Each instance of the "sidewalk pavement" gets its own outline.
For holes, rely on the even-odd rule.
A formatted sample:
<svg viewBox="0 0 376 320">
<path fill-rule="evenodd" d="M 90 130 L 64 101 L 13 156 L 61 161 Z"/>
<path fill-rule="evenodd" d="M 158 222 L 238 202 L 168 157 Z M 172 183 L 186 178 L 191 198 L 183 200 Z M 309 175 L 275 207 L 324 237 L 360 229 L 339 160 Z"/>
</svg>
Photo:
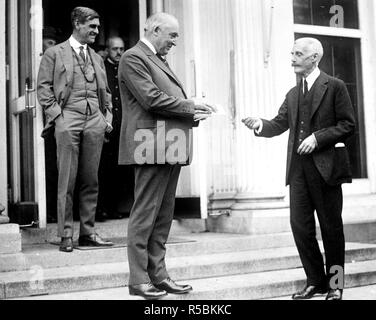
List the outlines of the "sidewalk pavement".
<svg viewBox="0 0 376 320">
<path fill-rule="evenodd" d="M 376 285 L 373 285 L 369 286 L 360 287 L 345 289 L 343 295 L 343 300 L 376 300 Z M 286 296 L 288 297 L 284 297 L 269 299 L 267 300 L 291 300 L 291 296 Z M 316 296 L 312 299 L 310 300 L 325 300 L 326 295 L 319 295 L 321 296 Z"/>
<path fill-rule="evenodd" d="M 104 300 L 121 300 L 119 301 L 128 300 L 143 300 L 142 298 L 130 296 L 128 292 L 128 288 L 123 287 L 121 288 L 109 289 L 88 291 L 84 292 L 77 292 L 62 294 L 58 294 L 43 296 L 39 296 L 23 298 L 11 299 L 12 300 Z M 343 297 L 343 300 L 376 300 L 376 285 L 367 286 L 354 288 L 345 289 Z M 285 296 L 287 297 L 282 297 L 270 299 L 266 300 L 291 300 L 291 296 Z M 310 300 L 325 300 L 325 295 L 321 295 L 314 298 Z M 187 295 L 187 300 L 189 300 L 189 295 Z M 168 295 L 166 299 L 168 301 Z"/>
</svg>

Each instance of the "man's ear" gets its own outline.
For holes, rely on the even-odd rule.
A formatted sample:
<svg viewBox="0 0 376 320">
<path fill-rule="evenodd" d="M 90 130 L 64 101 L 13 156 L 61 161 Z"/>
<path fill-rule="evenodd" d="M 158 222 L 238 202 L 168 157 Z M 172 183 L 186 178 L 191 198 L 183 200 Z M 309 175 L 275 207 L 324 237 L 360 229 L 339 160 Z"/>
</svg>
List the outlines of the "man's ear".
<svg viewBox="0 0 376 320">
<path fill-rule="evenodd" d="M 160 30 L 160 26 L 159 28 L 158 26 L 154 28 L 153 33 L 154 35 L 158 35 Z"/>
<path fill-rule="evenodd" d="M 77 18 L 74 22 L 74 25 L 75 29 L 78 29 L 80 23 L 79 22 Z"/>
</svg>

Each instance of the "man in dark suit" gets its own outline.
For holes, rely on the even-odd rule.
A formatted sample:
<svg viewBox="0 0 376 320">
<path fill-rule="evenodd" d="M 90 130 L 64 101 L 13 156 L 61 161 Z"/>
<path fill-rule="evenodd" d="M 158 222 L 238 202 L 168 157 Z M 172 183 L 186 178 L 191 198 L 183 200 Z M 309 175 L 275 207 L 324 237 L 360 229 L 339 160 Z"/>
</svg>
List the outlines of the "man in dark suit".
<svg viewBox="0 0 376 320">
<path fill-rule="evenodd" d="M 263 137 L 273 137 L 281 134 L 289 129 L 288 151 L 286 184 L 290 186 L 290 217 L 293 234 L 307 278 L 307 283 L 304 289 L 294 294 L 292 299 L 310 299 L 316 294 L 323 294 L 328 292 L 326 300 L 342 300 L 343 287 L 332 285 L 331 278 L 336 275 L 338 268 L 344 272 L 345 243 L 343 230 L 342 211 L 343 198 L 341 184 L 347 182 L 351 182 L 351 174 L 348 154 L 344 143 L 349 136 L 353 134 L 355 126 L 354 110 L 347 90 L 343 81 L 329 76 L 317 68 L 323 55 L 323 47 L 317 39 L 311 38 L 301 38 L 296 41 L 292 53 L 292 64 L 296 73 L 301 79 L 298 85 L 289 92 L 276 117 L 271 121 L 255 118 L 249 118 L 242 121 L 250 128 L 255 130 L 256 135 Z M 326 261 L 326 270 L 316 237 L 314 211 L 316 210 L 318 216 L 324 245 Z"/>
<path fill-rule="evenodd" d="M 121 219 L 125 216 L 118 211 L 118 206 L 120 197 L 120 193 L 124 187 L 124 180 L 129 179 L 128 171 L 122 169 L 118 164 L 119 144 L 119 140 L 122 116 L 122 111 L 120 91 L 118 77 L 118 69 L 120 60 L 125 51 L 124 42 L 120 37 L 114 37 L 108 39 L 106 45 L 107 56 L 104 62 L 109 86 L 112 96 L 112 110 L 113 118 L 112 125 L 113 129 L 111 133 L 106 133 L 105 141 L 102 152 L 99 170 L 99 187 L 98 204 L 96 216 L 96 221 L 102 222 L 108 219 Z"/>
<path fill-rule="evenodd" d="M 120 137 L 119 164 L 134 166 L 135 178 L 135 200 L 131 212 L 128 230 L 128 255 L 130 271 L 129 290 L 131 295 L 139 295 L 150 300 L 160 298 L 169 293 L 180 294 L 190 292 L 193 288 L 188 285 L 179 285 L 169 278 L 165 263 L 166 244 L 173 219 L 176 189 L 181 167 L 190 163 L 192 146 L 192 127 L 197 126 L 199 121 L 206 119 L 213 109 L 205 104 L 197 104 L 187 98 L 181 83 L 173 72 L 164 58 L 175 45 L 179 35 L 179 24 L 175 17 L 164 13 L 157 13 L 147 20 L 145 28 L 145 36 L 139 43 L 124 54 L 120 62 L 119 77 L 123 109 L 123 119 Z"/>
<path fill-rule="evenodd" d="M 96 234 L 94 229 L 98 190 L 98 169 L 105 131 L 112 131 L 111 96 L 108 88 L 106 74 L 102 58 L 95 53 L 87 44 L 94 44 L 100 24 L 99 16 L 92 8 L 78 7 L 72 11 L 71 17 L 73 29 L 73 33 L 69 40 L 47 50 L 42 58 L 38 78 L 38 98 L 46 116 L 46 125 L 42 136 L 46 136 L 51 128 L 55 127 L 55 134 L 57 146 L 58 180 L 58 235 L 61 239 L 60 250 L 64 252 L 73 252 L 73 196 L 77 178 L 78 182 L 80 221 L 81 221 L 79 242 L 79 246 L 109 246 L 113 244 L 103 240 Z"/>
</svg>

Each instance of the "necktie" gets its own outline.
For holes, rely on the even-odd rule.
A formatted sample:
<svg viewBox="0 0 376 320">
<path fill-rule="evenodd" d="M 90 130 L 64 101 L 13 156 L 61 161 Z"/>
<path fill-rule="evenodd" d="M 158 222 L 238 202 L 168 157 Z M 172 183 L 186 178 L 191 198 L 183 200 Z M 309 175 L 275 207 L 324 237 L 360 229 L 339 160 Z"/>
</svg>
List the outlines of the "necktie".
<svg viewBox="0 0 376 320">
<path fill-rule="evenodd" d="M 79 54 L 81 58 L 82 58 L 85 63 L 86 61 L 86 57 L 84 51 L 84 47 L 82 46 L 79 47 L 80 51 Z"/>
<path fill-rule="evenodd" d="M 169 67 L 169 65 L 166 59 L 162 57 L 158 52 L 157 54 L 156 54 L 159 59 L 168 67 Z"/>
<path fill-rule="evenodd" d="M 308 84 L 306 80 L 307 79 L 303 79 L 304 89 L 303 95 L 305 98 L 309 90 L 308 89 Z"/>
</svg>

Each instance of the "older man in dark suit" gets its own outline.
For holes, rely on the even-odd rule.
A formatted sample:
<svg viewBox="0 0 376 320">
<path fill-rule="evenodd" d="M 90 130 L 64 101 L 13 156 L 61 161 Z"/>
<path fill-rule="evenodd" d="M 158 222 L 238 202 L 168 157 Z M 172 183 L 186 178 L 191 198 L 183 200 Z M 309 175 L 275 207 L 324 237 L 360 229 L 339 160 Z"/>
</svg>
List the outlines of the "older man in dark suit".
<svg viewBox="0 0 376 320">
<path fill-rule="evenodd" d="M 95 232 L 94 226 L 98 192 L 98 169 L 105 131 L 112 131 L 111 96 L 107 83 L 105 68 L 102 58 L 93 51 L 87 44 L 94 44 L 100 25 L 99 16 L 92 8 L 78 7 L 72 11 L 71 17 L 73 29 L 73 33 L 69 40 L 47 50 L 42 58 L 38 78 L 38 98 L 46 116 L 46 126 L 42 136 L 46 135 L 50 128 L 55 127 L 55 134 L 57 146 L 58 178 L 58 236 L 62 238 L 60 246 L 60 250 L 64 252 L 73 252 L 73 195 L 77 178 L 79 185 L 79 207 L 81 224 L 80 229 L 79 246 L 111 246 L 112 243 L 102 240 Z"/>
<path fill-rule="evenodd" d="M 348 154 L 345 144 L 346 139 L 353 134 L 355 126 L 354 110 L 347 90 L 343 81 L 329 76 L 317 68 L 323 55 L 323 47 L 317 39 L 311 38 L 303 38 L 296 41 L 292 53 L 292 64 L 296 73 L 301 79 L 298 85 L 289 92 L 276 117 L 271 121 L 255 118 L 249 118 L 242 121 L 251 129 L 256 130 L 256 135 L 264 137 L 273 137 L 281 134 L 289 129 L 288 153 L 286 182 L 290 187 L 291 226 L 295 240 L 307 278 L 306 287 L 293 295 L 292 299 L 310 299 L 316 294 L 323 294 L 328 292 L 326 300 L 338 300 L 342 299 L 343 288 L 332 286 L 331 277 L 337 274 L 338 269 L 344 271 L 345 244 L 343 228 L 342 213 L 343 198 L 341 184 L 347 182 L 351 182 L 351 173 Z M 326 270 L 316 237 L 314 211 L 316 210 L 318 216 L 324 245 L 326 261 Z"/>
<path fill-rule="evenodd" d="M 199 121 L 207 118 L 212 110 L 209 106 L 195 103 L 187 98 L 181 83 L 166 62 L 165 57 L 176 43 L 179 35 L 179 23 L 173 16 L 163 13 L 157 13 L 146 21 L 145 36 L 137 45 L 126 52 L 120 61 L 119 72 L 120 87 L 123 109 L 123 119 L 120 137 L 119 164 L 134 166 L 135 178 L 135 201 L 131 212 L 128 230 L 128 255 L 130 270 L 129 290 L 131 295 L 140 295 L 147 299 L 161 298 L 167 293 L 182 294 L 192 290 L 190 285 L 179 285 L 169 278 L 165 263 L 166 244 L 174 214 L 175 196 L 181 166 L 190 164 L 192 145 L 192 127 L 197 126 Z"/>
</svg>

